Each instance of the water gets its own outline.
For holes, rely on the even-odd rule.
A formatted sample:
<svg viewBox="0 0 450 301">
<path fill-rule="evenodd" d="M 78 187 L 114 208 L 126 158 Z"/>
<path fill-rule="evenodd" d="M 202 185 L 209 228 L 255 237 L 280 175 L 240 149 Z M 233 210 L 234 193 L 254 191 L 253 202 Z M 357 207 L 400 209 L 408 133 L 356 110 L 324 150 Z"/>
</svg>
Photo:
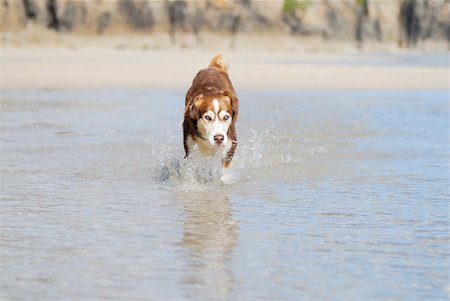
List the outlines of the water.
<svg viewBox="0 0 450 301">
<path fill-rule="evenodd" d="M 216 160 L 195 156 L 189 161 L 183 160 L 181 125 L 183 110 L 183 91 L 108 90 L 11 92 L 1 92 L 1 114 L 0 300 L 400 300 L 448 300 L 449 293 L 448 150 L 448 91 L 272 92 L 240 91 L 241 104 L 238 125 L 238 149 L 231 169 L 224 172 Z"/>
</svg>

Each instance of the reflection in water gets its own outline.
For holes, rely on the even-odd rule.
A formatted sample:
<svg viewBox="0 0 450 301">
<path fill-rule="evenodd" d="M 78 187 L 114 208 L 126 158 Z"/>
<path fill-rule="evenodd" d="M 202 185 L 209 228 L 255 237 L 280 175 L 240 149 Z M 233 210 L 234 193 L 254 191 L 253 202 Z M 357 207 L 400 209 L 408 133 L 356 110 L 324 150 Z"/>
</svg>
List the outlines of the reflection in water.
<svg viewBox="0 0 450 301">
<path fill-rule="evenodd" d="M 184 230 L 182 244 L 187 252 L 187 262 L 183 279 L 183 285 L 188 298 L 192 300 L 208 299 L 227 300 L 229 294 L 232 290 L 234 285 L 234 280 L 229 261 L 237 238 L 236 221 L 233 220 L 229 201 L 227 197 L 220 198 L 209 195 L 205 198 L 204 196 L 189 199 L 184 201 L 183 204 L 186 216 L 184 224 Z"/>
</svg>

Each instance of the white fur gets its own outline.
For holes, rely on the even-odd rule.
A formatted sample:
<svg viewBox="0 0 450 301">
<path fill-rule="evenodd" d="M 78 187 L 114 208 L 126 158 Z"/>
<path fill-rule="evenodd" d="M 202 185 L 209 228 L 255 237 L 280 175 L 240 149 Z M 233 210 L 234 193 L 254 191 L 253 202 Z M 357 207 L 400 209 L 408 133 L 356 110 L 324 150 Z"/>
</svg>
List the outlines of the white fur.
<svg viewBox="0 0 450 301">
<path fill-rule="evenodd" d="M 213 99 L 213 103 L 214 113 L 217 114 L 219 110 L 219 103 L 217 99 Z"/>
<path fill-rule="evenodd" d="M 200 139 L 196 139 L 199 146 L 199 150 L 206 155 L 211 155 L 220 149 L 225 153 L 230 149 L 232 144 L 229 140 L 227 135 L 228 129 L 231 124 L 231 118 L 229 113 L 224 111 L 220 111 L 219 101 L 216 99 L 213 100 L 213 106 L 214 112 L 210 111 L 206 112 L 199 120 L 197 124 L 200 132 L 207 141 Z M 224 139 L 222 143 L 218 146 L 213 137 L 216 135 L 223 135 Z M 206 115 L 210 117 L 212 121 L 207 121 L 205 118 Z M 230 117 L 226 120 L 224 120 L 225 115 L 226 116 Z"/>
</svg>

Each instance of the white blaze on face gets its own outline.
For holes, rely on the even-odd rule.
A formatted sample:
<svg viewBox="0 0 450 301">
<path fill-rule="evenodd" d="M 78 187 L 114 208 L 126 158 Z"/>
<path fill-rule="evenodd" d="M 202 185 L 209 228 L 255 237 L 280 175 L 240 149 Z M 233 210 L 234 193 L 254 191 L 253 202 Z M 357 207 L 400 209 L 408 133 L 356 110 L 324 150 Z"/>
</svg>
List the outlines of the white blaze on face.
<svg viewBox="0 0 450 301">
<path fill-rule="evenodd" d="M 214 112 L 217 116 L 217 114 L 219 110 L 219 104 L 217 99 L 213 99 L 213 104 Z"/>
<path fill-rule="evenodd" d="M 223 147 L 227 147 L 229 140 L 227 135 L 228 129 L 231 123 L 231 117 L 229 112 L 221 110 L 220 109 L 219 101 L 217 99 L 213 99 L 213 111 L 209 110 L 201 118 L 204 131 L 205 137 L 209 143 L 213 146 L 218 146 L 213 136 L 219 135 L 223 135 L 224 139 L 220 146 Z M 207 121 L 207 115 L 211 119 Z"/>
</svg>

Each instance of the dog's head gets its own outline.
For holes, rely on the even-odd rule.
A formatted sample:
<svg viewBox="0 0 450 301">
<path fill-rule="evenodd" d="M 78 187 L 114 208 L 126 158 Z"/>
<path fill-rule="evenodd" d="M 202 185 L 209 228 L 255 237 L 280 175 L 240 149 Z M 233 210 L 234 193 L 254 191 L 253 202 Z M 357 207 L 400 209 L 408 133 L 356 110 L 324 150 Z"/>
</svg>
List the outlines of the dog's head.
<svg viewBox="0 0 450 301">
<path fill-rule="evenodd" d="M 189 107 L 187 108 L 190 118 L 196 122 L 198 131 L 202 138 L 208 142 L 212 147 L 225 147 L 230 143 L 228 135 L 228 130 L 230 126 L 234 121 L 237 114 L 233 109 L 234 100 L 232 96 L 229 92 L 220 92 L 212 94 L 202 94 L 195 96 Z"/>
</svg>

